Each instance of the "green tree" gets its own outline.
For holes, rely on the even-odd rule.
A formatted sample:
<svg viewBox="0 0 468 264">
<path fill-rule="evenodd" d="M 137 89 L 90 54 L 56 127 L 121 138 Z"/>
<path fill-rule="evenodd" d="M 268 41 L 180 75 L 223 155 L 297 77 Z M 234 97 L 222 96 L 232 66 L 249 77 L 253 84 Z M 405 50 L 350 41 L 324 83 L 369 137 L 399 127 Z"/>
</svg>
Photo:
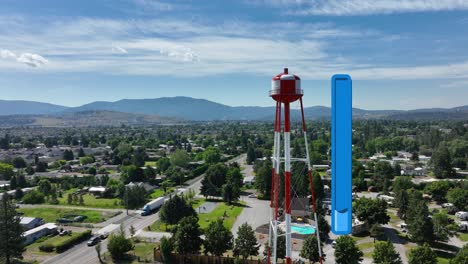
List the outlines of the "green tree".
<svg viewBox="0 0 468 264">
<path fill-rule="evenodd" d="M 21 173 L 20 173 L 17 178 L 17 183 L 20 188 L 24 188 L 27 187 L 27 182 L 25 176 Z"/>
<path fill-rule="evenodd" d="M 160 158 L 157 162 L 157 168 L 162 172 L 164 172 L 170 167 L 171 163 L 170 159 L 165 157 Z"/>
<path fill-rule="evenodd" d="M 457 254 L 454 258 L 450 260 L 450 264 L 464 264 L 468 263 L 468 244 L 465 244 L 463 247 Z"/>
<path fill-rule="evenodd" d="M 353 210 L 358 219 L 362 221 L 367 221 L 370 225 L 377 224 L 386 224 L 389 222 L 390 218 L 387 213 L 387 204 L 384 200 L 378 199 L 360 198 L 354 202 Z"/>
<path fill-rule="evenodd" d="M 46 196 L 46 197 L 50 195 L 51 193 L 52 186 L 49 180 L 47 179 L 41 179 L 38 183 L 38 190 Z"/>
<path fill-rule="evenodd" d="M 45 199 L 44 200 L 44 195 L 40 192 L 36 190 L 33 190 L 24 195 L 22 201 L 26 204 L 39 204 L 44 203 Z"/>
<path fill-rule="evenodd" d="M 181 219 L 176 229 L 174 236 L 175 246 L 175 250 L 180 254 L 197 254 L 200 250 L 203 240 L 200 238 L 201 234 L 200 227 L 198 223 L 198 218 L 194 216 L 189 216 Z"/>
<path fill-rule="evenodd" d="M 390 241 L 385 241 L 387 242 L 378 242 L 375 246 L 373 253 L 373 259 L 375 264 L 402 264 L 402 262 L 400 256 L 396 251 L 393 245 Z"/>
<path fill-rule="evenodd" d="M 264 162 L 258 162 L 254 167 L 255 170 L 256 168 L 255 186 L 256 190 L 260 193 L 263 198 L 270 198 L 271 187 L 272 165 L 270 161 L 266 161 Z"/>
<path fill-rule="evenodd" d="M 300 257 L 307 259 L 311 263 L 319 262 L 320 260 L 320 256 L 318 246 L 318 241 L 316 236 L 312 235 L 311 235 L 304 240 L 300 254 Z"/>
<path fill-rule="evenodd" d="M 315 171 L 313 173 L 313 182 L 314 192 L 316 199 L 321 200 L 325 197 L 324 186 L 322 179 L 319 173 Z"/>
<path fill-rule="evenodd" d="M 161 208 L 159 213 L 161 221 L 167 224 L 172 225 L 176 224 L 183 218 L 191 216 L 197 216 L 195 211 L 190 204 L 188 204 L 186 200 L 176 194 L 175 196 L 171 197 L 170 200 L 165 203 Z"/>
<path fill-rule="evenodd" d="M 120 232 L 111 235 L 107 245 L 108 250 L 114 260 L 120 260 L 124 259 L 127 253 L 134 248 L 134 246 L 131 240 L 125 237 L 125 233 L 122 226 Z"/>
<path fill-rule="evenodd" d="M 187 152 L 183 149 L 177 149 L 171 154 L 170 159 L 170 161 L 173 166 L 178 166 L 184 168 L 186 168 L 187 167 L 189 162 L 190 162 L 190 157 Z"/>
<path fill-rule="evenodd" d="M 452 188 L 454 189 L 449 190 L 447 194 L 447 200 L 460 210 L 468 210 L 468 189 L 456 188 Z"/>
<path fill-rule="evenodd" d="M 15 176 L 12 176 L 10 180 L 10 184 L 9 188 L 12 190 L 16 189 L 18 185 L 17 184 L 17 180 Z"/>
<path fill-rule="evenodd" d="M 245 223 L 239 227 L 237 235 L 239 236 L 235 239 L 234 250 L 233 249 L 234 256 L 242 256 L 245 260 L 250 256 L 258 256 L 258 250 L 260 246 L 257 242 L 254 231 L 250 225 Z"/>
<path fill-rule="evenodd" d="M 210 196 L 222 196 L 222 186 L 226 183 L 226 179 L 227 169 L 226 165 L 221 163 L 210 165 L 210 166 L 205 174 L 205 176 L 202 182 L 201 190 L 201 194 L 205 196 L 205 197 Z"/>
<path fill-rule="evenodd" d="M 173 239 L 168 238 L 164 236 L 164 237 L 161 238 L 160 243 L 160 248 L 163 260 L 163 263 L 167 263 L 168 264 L 172 263 L 171 260 L 171 255 L 174 250 L 174 244 L 172 240 Z"/>
<path fill-rule="evenodd" d="M 320 238 L 325 240 L 329 238 L 330 228 L 330 226 L 325 218 L 325 216 L 321 214 L 319 214 L 317 215 L 318 219 L 318 223 Z"/>
<path fill-rule="evenodd" d="M 19 169 L 21 168 L 25 168 L 27 165 L 25 161 L 22 157 L 15 157 L 14 159 L 13 157 L 12 163 L 14 167 Z"/>
<path fill-rule="evenodd" d="M 146 191 L 144 187 L 139 186 L 135 185 L 135 186 L 126 187 L 124 196 L 122 200 L 125 202 L 127 210 L 128 209 L 134 209 L 141 208 L 146 202 Z"/>
<path fill-rule="evenodd" d="M 433 252 L 429 245 L 430 244 L 425 243 L 421 246 L 419 246 L 413 249 L 409 252 L 409 264 L 437 264 L 437 256 L 435 252 Z"/>
<path fill-rule="evenodd" d="M 92 156 L 83 156 L 85 157 L 81 157 L 79 160 L 81 165 L 85 165 L 89 164 L 94 163 L 95 160 L 94 159 Z"/>
<path fill-rule="evenodd" d="M 35 172 L 46 172 L 48 168 L 48 164 L 45 162 L 40 161 L 36 163 Z"/>
<path fill-rule="evenodd" d="M 4 180 L 8 181 L 14 174 L 14 167 L 11 165 L 3 163 L 0 163 L 0 180 Z"/>
<path fill-rule="evenodd" d="M 382 232 L 381 227 L 377 224 L 373 224 L 370 229 L 369 232 L 370 232 L 370 236 L 374 239 L 374 244 L 376 239 L 377 238 L 383 236 L 384 233 Z"/>
<path fill-rule="evenodd" d="M 336 263 L 345 264 L 357 264 L 361 261 L 363 256 L 363 252 L 357 247 L 356 243 L 351 237 L 347 236 L 342 236 L 336 239 L 335 255 L 335 259 Z"/>
<path fill-rule="evenodd" d="M 218 163 L 221 159 L 221 155 L 218 149 L 212 147 L 208 147 L 204 152 L 204 154 L 203 156 L 206 163 L 210 164 L 214 164 Z"/>
<path fill-rule="evenodd" d="M 247 164 L 251 164 L 255 161 L 256 157 L 254 148 L 251 146 L 249 146 L 247 150 Z"/>
<path fill-rule="evenodd" d="M 24 243 L 23 230 L 20 224 L 20 218 L 15 209 L 15 207 L 12 202 L 6 194 L 0 201 L 1 205 L 0 210 L 0 259 L 4 260 L 6 264 L 10 264 L 13 258 L 17 258 L 21 259 L 24 249 Z"/>
<path fill-rule="evenodd" d="M 434 214 L 432 218 L 434 238 L 440 241 L 447 241 L 448 239 L 452 234 L 451 230 L 450 229 L 450 223 L 448 215 L 444 212 L 440 212 L 435 214 Z"/>
<path fill-rule="evenodd" d="M 430 183 L 424 188 L 425 192 L 431 195 L 432 195 L 433 199 L 440 202 L 444 200 L 447 193 L 453 185 L 451 182 L 447 181 L 435 181 Z"/>
<path fill-rule="evenodd" d="M 74 160 L 74 155 L 72 150 L 68 150 L 68 149 L 64 151 L 63 154 L 63 159 L 67 161 Z"/>
<path fill-rule="evenodd" d="M 410 196 L 409 203 L 409 208 L 411 208 L 407 213 L 406 218 L 406 222 L 408 226 L 408 232 L 410 236 L 415 242 L 419 243 L 428 242 L 432 240 L 433 236 L 433 228 L 431 220 L 429 217 L 429 211 L 427 206 L 421 194 L 417 191 L 413 191 Z"/>
<path fill-rule="evenodd" d="M 434 174 L 437 178 L 449 178 L 454 176 L 454 172 L 452 168 L 452 162 L 450 153 L 448 149 L 445 145 L 446 144 L 440 144 L 436 151 L 434 152 L 431 160 L 432 162 Z"/>
<path fill-rule="evenodd" d="M 221 218 L 216 221 L 211 222 L 205 232 L 205 238 L 204 242 L 205 254 L 210 253 L 215 256 L 220 256 L 227 251 L 233 248 L 233 236 L 230 230 L 225 227 Z"/>
<path fill-rule="evenodd" d="M 401 190 L 398 192 L 396 192 L 394 203 L 395 207 L 398 207 L 397 214 L 401 219 L 406 219 L 406 215 L 408 210 L 409 202 L 409 198 L 408 191 L 406 190 Z"/>
</svg>

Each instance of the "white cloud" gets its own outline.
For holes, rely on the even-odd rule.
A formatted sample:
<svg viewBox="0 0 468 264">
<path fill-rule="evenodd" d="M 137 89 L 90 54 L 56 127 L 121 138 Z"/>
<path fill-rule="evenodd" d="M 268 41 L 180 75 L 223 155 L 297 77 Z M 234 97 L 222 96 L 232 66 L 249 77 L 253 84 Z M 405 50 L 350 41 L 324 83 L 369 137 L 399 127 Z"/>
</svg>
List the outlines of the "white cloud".
<svg viewBox="0 0 468 264">
<path fill-rule="evenodd" d="M 191 49 L 187 47 L 183 46 L 174 46 L 172 47 L 166 48 L 162 48 L 160 51 L 161 54 L 166 55 L 169 57 L 171 57 L 184 61 L 189 61 L 193 62 L 195 61 L 199 61 L 199 56 Z"/>
<path fill-rule="evenodd" d="M 362 15 L 385 14 L 399 13 L 418 12 L 448 11 L 457 10 L 468 10 L 468 1 L 464 0 L 401 0 L 397 1 L 391 0 L 307 0 L 302 1 L 294 0 L 261 0 L 252 2 L 256 4 L 262 4 L 285 9 L 286 12 L 290 14 L 313 15 L 344 16 L 357 16 Z"/>
<path fill-rule="evenodd" d="M 123 54 L 127 54 L 128 52 L 127 50 L 119 46 L 113 46 L 112 48 L 112 52 L 117 53 Z"/>
<path fill-rule="evenodd" d="M 12 52 L 9 50 L 0 50 L 0 57 L 4 59 L 15 58 L 16 58 L 16 55 Z"/>
<path fill-rule="evenodd" d="M 37 54 L 26 53 L 22 53 L 17 59 L 18 62 L 25 64 L 32 67 L 38 67 L 48 63 L 48 60 L 41 56 Z"/>
</svg>

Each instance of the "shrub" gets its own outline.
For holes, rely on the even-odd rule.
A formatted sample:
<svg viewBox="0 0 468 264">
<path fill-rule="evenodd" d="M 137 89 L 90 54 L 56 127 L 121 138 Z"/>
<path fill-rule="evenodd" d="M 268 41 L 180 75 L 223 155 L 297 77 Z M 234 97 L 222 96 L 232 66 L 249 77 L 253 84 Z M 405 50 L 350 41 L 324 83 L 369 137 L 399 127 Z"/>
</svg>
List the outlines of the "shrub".
<svg viewBox="0 0 468 264">
<path fill-rule="evenodd" d="M 76 235 L 71 235 L 73 236 L 69 239 L 57 245 L 56 246 L 56 252 L 59 253 L 63 252 L 67 250 L 77 244 L 90 238 L 91 236 L 91 230 L 88 230 L 84 232 Z"/>
<path fill-rule="evenodd" d="M 39 204 L 44 203 L 44 194 L 36 190 L 34 190 L 30 192 L 23 196 L 23 202 L 26 204 Z"/>
<path fill-rule="evenodd" d="M 40 246 L 39 249 L 40 251 L 45 252 L 53 252 L 55 248 L 53 245 L 49 244 L 44 244 Z"/>
</svg>

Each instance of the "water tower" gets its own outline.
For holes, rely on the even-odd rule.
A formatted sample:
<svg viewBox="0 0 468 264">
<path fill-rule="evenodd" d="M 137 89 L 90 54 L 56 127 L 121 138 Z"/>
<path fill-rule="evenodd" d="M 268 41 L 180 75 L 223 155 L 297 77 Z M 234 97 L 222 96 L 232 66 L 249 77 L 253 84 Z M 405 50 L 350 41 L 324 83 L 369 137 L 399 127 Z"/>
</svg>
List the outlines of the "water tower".
<svg viewBox="0 0 468 264">
<path fill-rule="evenodd" d="M 303 92 L 301 88 L 301 81 L 299 77 L 289 73 L 286 67 L 283 73 L 276 75 L 272 80 L 272 86 L 270 91 L 270 95 L 276 102 L 276 111 L 274 141 L 274 148 L 272 160 L 272 184 L 271 191 L 269 236 L 268 249 L 268 263 L 272 263 L 276 264 L 279 215 L 279 190 L 280 166 L 284 161 L 284 212 L 286 244 L 286 264 L 292 264 L 291 214 L 291 161 L 296 162 L 304 162 L 307 164 L 310 187 L 312 194 L 312 204 L 316 226 L 316 234 L 318 242 L 318 247 L 320 255 L 320 263 L 322 263 L 322 253 L 317 221 L 317 210 L 312 178 L 312 167 L 310 163 L 309 152 L 307 138 L 307 130 L 304 115 L 303 104 L 302 100 Z M 290 115 L 290 105 L 299 99 L 302 117 L 302 127 L 305 145 L 306 157 L 297 157 L 291 158 L 290 141 L 291 124 Z M 284 105 L 284 157 L 281 157 L 281 141 L 282 109 Z"/>
</svg>

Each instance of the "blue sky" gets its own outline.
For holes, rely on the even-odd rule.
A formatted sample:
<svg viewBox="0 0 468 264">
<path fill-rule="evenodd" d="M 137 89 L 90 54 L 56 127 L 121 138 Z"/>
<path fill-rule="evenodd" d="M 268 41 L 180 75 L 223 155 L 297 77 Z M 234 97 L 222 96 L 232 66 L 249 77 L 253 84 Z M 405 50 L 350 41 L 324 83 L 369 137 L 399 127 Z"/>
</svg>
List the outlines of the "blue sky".
<svg viewBox="0 0 468 264">
<path fill-rule="evenodd" d="M 42 101 L 71 106 L 75 106 L 94 101 L 114 101 L 125 98 L 152 98 L 174 96 L 186 96 L 204 98 L 229 105 L 273 105 L 273 101 L 267 95 L 271 78 L 286 67 L 303 79 L 305 106 L 330 105 L 330 77 L 336 73 L 347 73 L 352 76 L 354 88 L 354 106 L 367 109 L 409 109 L 433 107 L 451 107 L 468 104 L 468 1 L 454 0 L 379 0 L 254 0 L 222 1 L 200 0 L 121 0 L 41 1 L 3 0 L 0 5 L 0 98 Z"/>
</svg>

